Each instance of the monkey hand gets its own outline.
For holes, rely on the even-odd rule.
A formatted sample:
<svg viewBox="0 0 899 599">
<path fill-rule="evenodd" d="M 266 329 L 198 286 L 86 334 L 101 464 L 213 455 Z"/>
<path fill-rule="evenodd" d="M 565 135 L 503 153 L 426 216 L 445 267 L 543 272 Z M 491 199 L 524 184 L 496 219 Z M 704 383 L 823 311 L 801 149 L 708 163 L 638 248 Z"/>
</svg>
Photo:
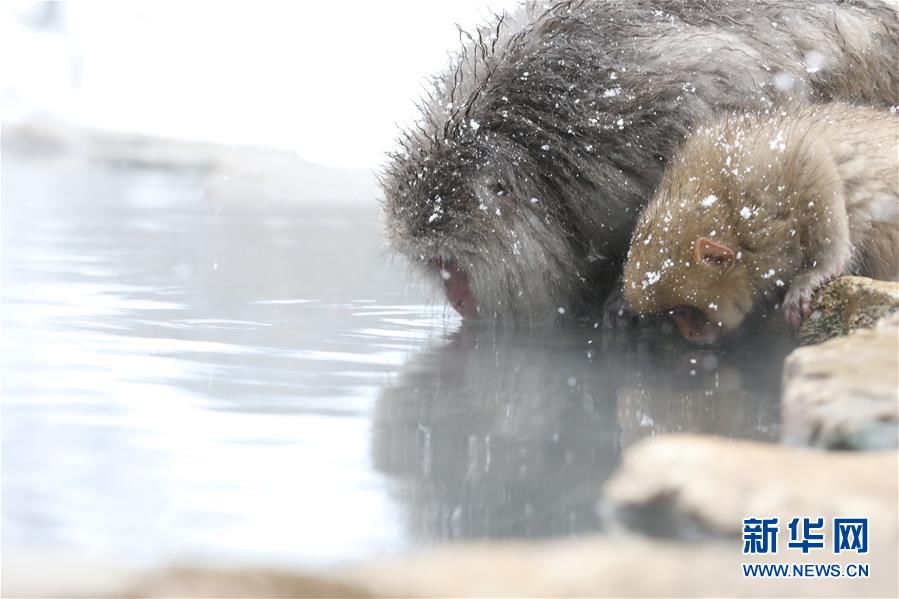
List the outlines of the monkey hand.
<svg viewBox="0 0 899 599">
<path fill-rule="evenodd" d="M 812 301 L 817 290 L 826 283 L 835 278 L 838 274 L 811 271 L 796 276 L 791 283 L 783 302 L 784 315 L 786 322 L 794 328 L 798 328 L 803 320 L 811 314 L 812 308 Z"/>
</svg>

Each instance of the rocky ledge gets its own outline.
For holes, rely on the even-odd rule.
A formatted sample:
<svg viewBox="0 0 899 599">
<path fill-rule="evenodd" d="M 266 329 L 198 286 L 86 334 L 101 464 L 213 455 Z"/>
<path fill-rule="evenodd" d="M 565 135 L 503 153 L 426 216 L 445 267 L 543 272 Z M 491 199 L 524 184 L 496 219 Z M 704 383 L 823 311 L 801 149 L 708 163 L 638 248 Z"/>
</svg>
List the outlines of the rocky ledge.
<svg viewBox="0 0 899 599">
<path fill-rule="evenodd" d="M 899 442 L 899 340 L 899 283 L 878 281 L 861 277 L 844 277 L 827 284 L 816 296 L 813 312 L 800 329 L 800 340 L 818 343 L 797 349 L 788 356 L 784 364 L 782 398 L 782 437 L 785 444 L 810 446 L 830 449 L 872 449 L 895 448 Z"/>
<path fill-rule="evenodd" d="M 800 341 L 805 345 L 819 343 L 838 336 L 846 335 L 852 331 L 863 328 L 870 328 L 887 315 L 899 312 L 899 283 L 875 280 L 863 277 L 847 276 L 835 280 L 824 286 L 816 295 L 811 316 L 802 323 L 799 332 Z"/>
<path fill-rule="evenodd" d="M 453 545 L 412 556 L 371 562 L 355 567 L 313 573 L 273 568 L 226 568 L 184 567 L 164 569 L 150 574 L 113 580 L 106 568 L 104 581 L 85 586 L 85 570 L 68 582 L 58 576 L 32 579 L 30 587 L 15 586 L 15 596 L 173 597 L 331 597 L 338 598 L 379 597 L 747 597 L 770 596 L 813 597 L 896 596 L 895 549 L 883 542 L 890 539 L 884 529 L 878 529 L 876 550 L 863 560 L 870 566 L 869 578 L 744 578 L 742 563 L 773 563 L 772 556 L 743 556 L 740 538 L 694 543 L 647 538 L 630 534 L 609 534 L 555 542 L 500 542 Z M 794 563 L 858 563 L 858 556 L 804 555 L 797 551 L 788 558 Z M 708 442 L 702 438 L 681 439 L 679 448 Z M 40 563 L 42 570 L 60 571 L 45 559 Z M 658 443 L 652 440 L 644 442 L 644 449 Z"/>
<path fill-rule="evenodd" d="M 783 440 L 788 444 L 813 446 L 830 449 L 871 449 L 896 448 L 899 437 L 899 312 L 883 318 L 874 328 L 857 330 L 846 337 L 839 337 L 817 345 L 800 348 L 791 353 L 785 361 L 781 407 Z"/>
<path fill-rule="evenodd" d="M 740 539 L 688 545 L 627 535 L 606 535 L 566 541 L 538 543 L 494 543 L 457 545 L 411 557 L 371 563 L 362 567 L 312 576 L 272 571 L 168 570 L 125 589 L 127 596 L 147 597 L 158 596 L 227 597 L 250 596 L 283 597 L 726 597 L 786 596 L 803 597 L 895 596 L 895 550 L 886 549 L 866 560 L 870 565 L 870 578 L 806 578 L 784 579 L 743 577 L 741 564 L 747 562 L 770 563 L 772 559 L 753 559 L 742 555 Z M 797 554 L 796 563 L 820 562 L 822 557 Z M 827 556 L 829 564 L 859 560 L 837 556 Z"/>
<path fill-rule="evenodd" d="M 862 514 L 871 519 L 871 526 L 883 540 L 897 539 L 897 469 L 899 458 L 894 451 L 863 452 L 830 452 L 692 435 L 668 435 L 639 443 L 626 451 L 622 464 L 604 488 L 601 510 L 609 526 L 633 530 L 655 520 L 667 523 L 661 533 L 677 538 L 707 539 L 741 535 L 743 517 L 778 516 L 783 523 L 796 516 L 837 517 Z"/>
</svg>

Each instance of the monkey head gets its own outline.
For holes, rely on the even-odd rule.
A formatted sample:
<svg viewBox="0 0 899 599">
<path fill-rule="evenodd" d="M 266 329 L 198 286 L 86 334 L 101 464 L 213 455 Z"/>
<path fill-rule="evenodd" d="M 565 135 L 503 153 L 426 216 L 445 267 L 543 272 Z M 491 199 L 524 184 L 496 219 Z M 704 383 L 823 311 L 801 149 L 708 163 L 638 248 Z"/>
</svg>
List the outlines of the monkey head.
<svg viewBox="0 0 899 599">
<path fill-rule="evenodd" d="M 669 313 L 685 338 L 696 343 L 713 343 L 740 326 L 762 294 L 762 286 L 775 283 L 774 279 L 766 280 L 759 267 L 778 261 L 777 253 L 790 253 L 787 247 L 777 247 L 785 237 L 786 221 L 779 215 L 761 210 L 763 189 L 778 189 L 778 183 L 770 166 L 770 151 L 755 152 L 750 146 L 761 142 L 747 137 L 741 126 L 745 120 L 741 115 L 718 126 L 699 129 L 690 136 L 668 165 L 654 196 L 641 215 L 632 236 L 624 272 L 624 295 L 637 314 Z"/>
<path fill-rule="evenodd" d="M 581 282 L 568 274 L 576 260 L 569 227 L 563 222 L 557 193 L 543 178 L 528 173 L 545 171 L 527 149 L 494 131 L 490 120 L 483 118 L 477 128 L 465 123 L 450 131 L 452 139 L 422 140 L 419 145 L 409 146 L 406 161 L 392 163 L 382 179 L 386 199 L 383 206 L 389 226 L 387 236 L 392 248 L 405 255 L 427 277 L 442 287 L 450 305 L 465 318 L 495 318 L 504 314 L 535 321 L 556 316 L 558 307 L 565 306 Z"/>
<path fill-rule="evenodd" d="M 680 226 L 674 221 L 685 222 L 665 210 L 654 210 L 651 205 L 641 219 L 634 234 L 624 272 L 624 291 L 627 301 L 638 314 L 666 313 L 671 315 L 683 337 L 692 342 L 704 344 L 715 343 L 724 335 L 738 327 L 754 306 L 754 294 L 749 274 L 736 238 L 729 238 L 726 227 L 721 227 L 719 220 L 707 213 L 686 218 L 686 226 Z M 719 221 L 717 229 L 707 225 Z"/>
</svg>

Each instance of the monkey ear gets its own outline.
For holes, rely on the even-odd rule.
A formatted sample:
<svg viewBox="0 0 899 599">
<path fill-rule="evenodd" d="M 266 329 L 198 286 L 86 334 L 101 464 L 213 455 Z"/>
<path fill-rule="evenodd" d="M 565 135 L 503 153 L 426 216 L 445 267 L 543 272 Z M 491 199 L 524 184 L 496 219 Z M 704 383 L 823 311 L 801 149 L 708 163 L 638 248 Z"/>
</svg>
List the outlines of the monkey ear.
<svg viewBox="0 0 899 599">
<path fill-rule="evenodd" d="M 694 256 L 697 263 L 706 267 L 717 269 L 726 272 L 733 268 L 735 261 L 735 255 L 732 249 L 727 246 L 704 237 L 699 237 L 696 242 L 694 249 Z"/>
</svg>

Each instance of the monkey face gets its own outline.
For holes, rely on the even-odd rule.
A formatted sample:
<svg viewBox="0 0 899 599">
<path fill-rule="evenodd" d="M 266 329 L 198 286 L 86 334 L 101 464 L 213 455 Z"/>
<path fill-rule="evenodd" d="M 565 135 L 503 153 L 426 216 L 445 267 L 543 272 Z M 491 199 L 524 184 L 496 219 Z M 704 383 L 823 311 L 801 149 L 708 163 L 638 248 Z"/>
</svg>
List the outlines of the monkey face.
<svg viewBox="0 0 899 599">
<path fill-rule="evenodd" d="M 491 132 L 486 124 L 451 142 L 431 145 L 419 154 L 412 151 L 400 170 L 388 171 L 382 182 L 385 189 L 384 218 L 390 226 L 387 233 L 392 246 L 424 271 L 425 275 L 442 288 L 450 305 L 465 318 L 507 318 L 521 322 L 540 322 L 572 310 L 568 303 L 583 285 L 588 271 L 573 269 L 583 252 L 574 239 L 552 182 L 532 173 L 543 172 L 527 150 Z"/>
<path fill-rule="evenodd" d="M 477 176 L 478 165 L 489 161 L 477 145 L 469 142 L 428 148 L 432 154 L 415 155 L 414 167 L 387 174 L 385 219 L 393 225 L 386 232 L 393 248 L 406 256 L 424 271 L 425 276 L 442 288 L 451 307 L 465 318 L 476 318 L 489 303 L 478 288 L 482 283 L 479 273 L 485 254 L 498 253 L 510 243 L 505 234 L 509 229 L 508 222 L 516 216 L 503 182 L 498 177 L 486 178 Z"/>
<path fill-rule="evenodd" d="M 684 338 L 695 343 L 707 344 L 717 342 L 722 336 L 739 327 L 752 306 L 752 294 L 747 275 L 730 243 L 699 236 L 691 245 L 690 250 L 677 246 L 661 251 L 651 243 L 633 252 L 625 268 L 625 295 L 632 307 L 639 313 L 667 313 L 672 317 Z"/>
</svg>

